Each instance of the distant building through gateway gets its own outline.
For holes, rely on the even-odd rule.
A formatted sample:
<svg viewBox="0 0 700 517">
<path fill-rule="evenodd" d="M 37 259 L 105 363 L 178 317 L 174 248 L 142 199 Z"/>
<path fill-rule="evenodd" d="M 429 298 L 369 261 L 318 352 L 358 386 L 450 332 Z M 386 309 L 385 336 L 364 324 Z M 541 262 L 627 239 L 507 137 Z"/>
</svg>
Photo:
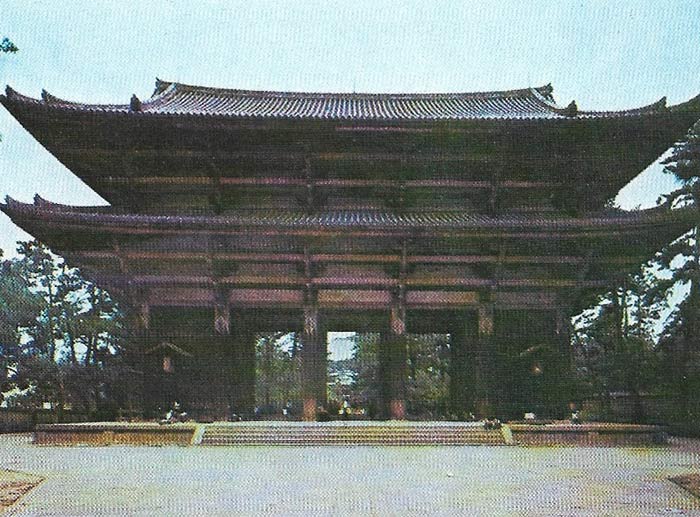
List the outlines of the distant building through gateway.
<svg viewBox="0 0 700 517">
<path fill-rule="evenodd" d="M 164 395 L 155 387 L 157 375 L 164 374 L 183 405 L 204 419 L 252 415 L 255 404 L 255 334 L 264 331 L 295 331 L 301 336 L 303 417 L 312 420 L 327 401 L 326 331 L 379 332 L 380 418 L 405 419 L 406 333 L 450 334 L 450 405 L 458 415 L 509 416 L 527 406 L 554 412 L 567 409 L 566 379 L 570 372 L 569 318 L 691 225 L 695 214 L 666 207 L 627 213 L 606 206 L 624 185 L 684 135 L 700 115 L 700 97 L 670 108 L 663 100 L 643 108 L 610 112 L 580 111 L 575 103 L 560 108 L 553 99 L 551 86 L 499 92 L 440 94 L 333 94 L 246 91 L 191 86 L 158 80 L 152 98 L 121 105 L 94 105 L 65 101 L 43 91 L 41 100 L 24 96 L 9 88 L 0 101 L 39 142 L 112 206 L 106 207 L 66 207 L 37 197 L 32 205 L 9 199 L 0 207 L 14 222 L 77 266 L 132 310 L 132 337 L 142 349 L 146 376 L 144 409 L 154 411 Z"/>
</svg>

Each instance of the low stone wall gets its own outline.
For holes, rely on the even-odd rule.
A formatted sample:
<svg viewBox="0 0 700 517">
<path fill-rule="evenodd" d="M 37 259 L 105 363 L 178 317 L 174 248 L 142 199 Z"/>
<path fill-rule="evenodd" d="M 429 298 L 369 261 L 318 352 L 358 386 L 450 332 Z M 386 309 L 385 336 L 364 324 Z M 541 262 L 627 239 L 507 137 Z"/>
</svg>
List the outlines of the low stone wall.
<svg viewBox="0 0 700 517">
<path fill-rule="evenodd" d="M 34 436 L 34 443 L 40 445 L 85 445 L 92 446 L 115 445 L 148 445 L 152 446 L 169 445 L 190 445 L 196 429 L 196 424 L 174 424 L 160 425 L 156 423 L 133 424 L 111 423 L 85 423 L 83 424 L 63 424 L 41 425 L 37 426 Z"/>
<path fill-rule="evenodd" d="M 338 423 L 322 423 L 312 424 L 300 422 L 276 423 L 249 422 L 234 424 L 205 424 L 183 423 L 160 425 L 156 423 L 130 423 L 105 422 L 101 423 L 86 423 L 39 425 L 34 434 L 34 443 L 40 445 L 94 446 L 113 445 L 145 445 L 149 446 L 178 445 L 185 446 L 198 443 L 229 445 L 242 444 L 241 440 L 235 439 L 241 432 L 247 440 L 257 443 L 285 442 L 291 444 L 299 442 L 313 442 L 317 434 L 334 430 Z M 603 423 L 589 423 L 577 425 L 561 422 L 542 425 L 511 423 L 498 433 L 498 442 L 526 446 L 655 446 L 667 444 L 666 428 L 658 426 Z M 417 442 L 427 425 L 433 433 L 425 436 L 425 444 L 495 444 L 494 440 L 486 440 L 481 435 L 485 433 L 479 424 L 422 423 L 343 422 L 342 429 L 353 432 L 341 441 L 345 444 L 362 441 L 361 436 L 373 436 L 379 431 L 385 432 L 412 431 L 413 442 Z M 285 441 L 294 430 L 303 430 L 302 435 Z M 505 430 L 512 434 L 512 440 L 501 434 Z M 460 437 L 468 429 L 470 438 Z M 436 440 L 434 433 L 439 432 L 442 439 Z M 379 439 L 378 444 L 392 441 Z M 402 439 L 393 441 L 405 442 L 403 434 Z"/>
<path fill-rule="evenodd" d="M 84 422 L 90 420 L 90 415 L 83 412 L 66 410 L 59 414 L 56 410 L 42 409 L 4 408 L 0 408 L 0 433 L 8 433 L 33 431 L 37 425 L 54 423 L 59 422 Z"/>
<path fill-rule="evenodd" d="M 558 423 L 539 425 L 514 423 L 509 426 L 513 435 L 513 439 L 516 444 L 530 446 L 642 446 L 663 445 L 668 443 L 668 438 L 665 428 L 660 426 L 605 423 L 594 423 L 580 424 Z"/>
</svg>

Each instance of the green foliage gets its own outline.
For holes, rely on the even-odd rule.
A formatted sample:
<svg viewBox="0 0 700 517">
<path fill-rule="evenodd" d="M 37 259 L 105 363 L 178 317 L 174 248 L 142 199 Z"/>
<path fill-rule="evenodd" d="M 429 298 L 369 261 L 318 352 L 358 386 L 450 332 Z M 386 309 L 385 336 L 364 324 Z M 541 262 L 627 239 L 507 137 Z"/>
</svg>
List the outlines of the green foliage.
<svg viewBox="0 0 700 517">
<path fill-rule="evenodd" d="M 358 403 L 362 405 L 368 409 L 373 417 L 377 410 L 376 404 L 379 398 L 378 355 L 378 351 L 380 335 L 375 333 L 359 333 L 355 335 L 354 347 L 354 355 L 347 368 L 355 372 L 354 381 L 352 388 Z"/>
<path fill-rule="evenodd" d="M 15 53 L 19 50 L 17 46 L 11 41 L 6 37 L 4 37 L 0 42 L 0 52 L 5 53 Z"/>
<path fill-rule="evenodd" d="M 576 333 L 579 369 L 590 390 L 605 399 L 612 391 L 619 390 L 631 394 L 639 404 L 640 392 L 662 394 L 672 402 L 667 412 L 676 423 L 697 425 L 700 417 L 700 404 L 695 396 L 700 385 L 700 218 L 689 232 L 665 246 L 649 265 L 623 288 L 607 294 L 596 312 L 583 321 Z M 700 122 L 689 131 L 685 140 L 676 145 L 665 164 L 665 172 L 673 174 L 679 183 L 679 187 L 661 199 L 669 208 L 700 211 Z"/>
<path fill-rule="evenodd" d="M 658 306 L 645 304 L 645 299 L 654 285 L 653 274 L 630 277 L 625 286 L 605 294 L 596 310 L 590 311 L 579 320 L 574 336 L 576 347 L 578 371 L 582 386 L 587 392 L 587 396 L 598 396 L 601 401 L 608 403 L 613 392 L 623 392 L 631 395 L 634 405 L 634 420 L 639 421 L 646 419 L 640 397 L 645 393 L 658 392 L 664 382 L 663 371 L 660 367 L 661 355 L 653 339 L 653 327 L 658 315 Z M 602 418 L 611 418 L 611 414 L 602 414 Z M 603 412 L 609 411 L 610 407 L 604 407 Z"/>
<path fill-rule="evenodd" d="M 698 183 L 700 176 L 700 121 L 692 127 L 683 141 L 674 147 L 671 156 L 664 161 L 665 167 L 665 172 L 672 174 L 679 180 L 681 184 L 680 188 L 665 197 L 665 201 L 674 204 L 688 202 L 693 203 L 696 207 L 700 207 L 700 186 Z"/>
<path fill-rule="evenodd" d="M 637 418 L 642 418 L 640 397 L 642 393 L 661 394 L 673 401 L 668 411 L 669 417 L 681 423 L 696 422 L 700 414 L 700 404 L 696 403 L 694 394 L 700 386 L 700 263 L 700 250 L 698 246 L 698 224 L 691 231 L 669 244 L 636 276 L 629 279 L 626 285 L 604 296 L 596 312 L 584 318 L 576 333 L 579 372 L 590 393 L 598 394 L 605 402 L 613 391 L 621 391 L 631 394 L 637 406 Z M 677 176 L 681 186 L 664 198 L 668 206 L 690 210 L 700 207 L 699 182 L 700 163 L 698 156 L 700 149 L 696 126 L 685 141 L 677 146 L 667 164 L 666 171 Z"/>
<path fill-rule="evenodd" d="M 5 36 L 0 42 L 0 54 L 5 53 L 15 53 L 19 50 L 17 46 Z M 0 141 L 2 141 L 2 136 L 0 133 Z"/>
<path fill-rule="evenodd" d="M 12 261 L 1 261 L 0 266 L 0 347 L 10 347 L 17 344 L 19 338 L 18 334 L 20 327 L 30 326 L 35 323 L 35 319 L 41 306 L 40 296 L 30 290 L 30 285 L 24 277 L 17 263 Z M 2 254 L 0 249 L 0 259 Z"/>
<path fill-rule="evenodd" d="M 2 357 L 5 367 L 4 392 L 14 389 L 13 404 L 33 407 L 47 401 L 61 408 L 67 403 L 90 412 L 115 402 L 114 388 L 124 376 L 129 376 L 132 372 L 120 358 L 125 342 L 123 338 L 123 317 L 117 306 L 107 293 L 83 277 L 78 270 L 68 267 L 63 260 L 51 254 L 47 248 L 35 241 L 20 243 L 18 249 L 19 257 L 1 263 L 3 275 L 0 279 L 0 314 L 2 323 Z"/>
<path fill-rule="evenodd" d="M 433 418 L 439 418 L 447 416 L 447 404 L 449 393 L 450 375 L 449 377 L 450 349 L 448 336 L 444 334 L 422 334 L 410 336 L 407 343 L 408 351 L 408 370 L 406 391 L 407 395 L 408 410 L 413 414 Z"/>
<path fill-rule="evenodd" d="M 450 350 L 448 336 L 444 334 L 421 334 L 419 335 L 407 335 L 404 342 L 407 350 L 406 377 L 406 392 L 407 410 L 414 417 L 421 416 L 435 418 L 447 417 L 447 404 L 450 380 L 449 374 Z M 381 346 L 379 334 L 355 334 L 354 357 L 348 361 L 347 369 L 354 371 L 354 382 L 351 387 L 352 397 L 358 403 L 369 409 L 373 415 L 376 409 L 374 405 L 379 398 L 380 390 L 378 346 Z"/>
<path fill-rule="evenodd" d="M 300 360 L 296 335 L 279 332 L 258 335 L 256 342 L 256 398 L 258 405 L 263 413 L 279 414 L 288 402 L 295 401 L 301 399 L 300 386 Z"/>
<path fill-rule="evenodd" d="M 664 325 L 660 346 L 664 354 L 664 365 L 671 390 L 676 394 L 678 417 L 687 421 L 697 421 L 700 411 L 694 397 L 695 388 L 700 385 L 700 215 L 700 138 L 700 121 L 689 132 L 685 140 L 677 145 L 666 162 L 665 171 L 674 175 L 680 184 L 679 188 L 664 198 L 670 206 L 685 206 L 695 210 L 699 217 L 694 228 L 684 236 L 666 246 L 657 258 L 658 267 L 667 272 L 667 276 L 659 281 L 648 293 L 648 302 L 662 303 L 673 310 Z"/>
</svg>

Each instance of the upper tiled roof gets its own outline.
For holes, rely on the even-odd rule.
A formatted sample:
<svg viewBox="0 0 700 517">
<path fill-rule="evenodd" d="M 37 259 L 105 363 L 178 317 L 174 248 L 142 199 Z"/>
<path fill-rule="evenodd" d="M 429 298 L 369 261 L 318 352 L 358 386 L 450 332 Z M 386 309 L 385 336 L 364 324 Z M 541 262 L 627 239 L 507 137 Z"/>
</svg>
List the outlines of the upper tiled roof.
<svg viewBox="0 0 700 517">
<path fill-rule="evenodd" d="M 574 102 L 562 109 L 553 99 L 551 85 L 517 90 L 470 93 L 411 94 L 319 93 L 280 92 L 227 89 L 193 86 L 157 80 L 154 95 L 142 102 L 134 96 L 129 104 L 87 104 L 63 100 L 44 91 L 40 100 L 24 96 L 8 87 L 6 96 L 0 96 L 0 102 L 22 102 L 60 109 L 109 113 L 130 113 L 141 114 L 211 116 L 242 118 L 312 119 L 385 121 L 410 120 L 566 119 L 575 117 L 598 118 L 633 116 L 667 110 L 664 99 L 645 107 L 624 111 L 592 112 L 579 111 Z"/>
</svg>

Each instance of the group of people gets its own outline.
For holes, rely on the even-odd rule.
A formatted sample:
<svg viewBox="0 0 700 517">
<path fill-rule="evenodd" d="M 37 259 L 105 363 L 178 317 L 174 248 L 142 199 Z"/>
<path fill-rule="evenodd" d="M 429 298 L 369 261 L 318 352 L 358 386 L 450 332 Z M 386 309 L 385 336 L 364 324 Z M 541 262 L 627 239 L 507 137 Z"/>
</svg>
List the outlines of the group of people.
<svg viewBox="0 0 700 517">
<path fill-rule="evenodd" d="M 488 418 L 484 420 L 484 429 L 487 430 L 492 430 L 499 429 L 503 426 L 500 420 L 496 418 Z"/>
<path fill-rule="evenodd" d="M 186 422 L 189 418 L 187 412 L 183 411 L 181 404 L 175 400 L 159 422 L 162 424 L 169 424 L 179 422 Z M 338 414 L 343 420 L 347 420 L 352 414 L 353 409 L 348 399 L 344 399 L 338 410 Z M 483 420 L 484 429 L 500 429 L 502 425 L 501 421 L 496 418 L 487 418 Z M 580 424 L 582 420 L 578 410 L 572 403 L 570 421 L 573 424 Z M 325 421 L 331 419 L 326 408 L 319 406 L 317 413 L 319 421 Z M 284 417 L 289 418 L 292 413 L 292 403 L 289 400 L 282 409 L 282 413 Z M 534 413 L 527 413 L 525 419 L 535 419 Z M 239 415 L 233 415 L 231 420 L 236 421 L 243 420 Z M 469 413 L 469 420 L 474 421 L 476 420 L 473 413 Z"/>
<path fill-rule="evenodd" d="M 171 406 L 165 414 L 163 419 L 159 422 L 162 424 L 169 424 L 179 422 L 184 422 L 188 420 L 188 415 L 182 408 L 178 401 L 174 401 Z"/>
</svg>

